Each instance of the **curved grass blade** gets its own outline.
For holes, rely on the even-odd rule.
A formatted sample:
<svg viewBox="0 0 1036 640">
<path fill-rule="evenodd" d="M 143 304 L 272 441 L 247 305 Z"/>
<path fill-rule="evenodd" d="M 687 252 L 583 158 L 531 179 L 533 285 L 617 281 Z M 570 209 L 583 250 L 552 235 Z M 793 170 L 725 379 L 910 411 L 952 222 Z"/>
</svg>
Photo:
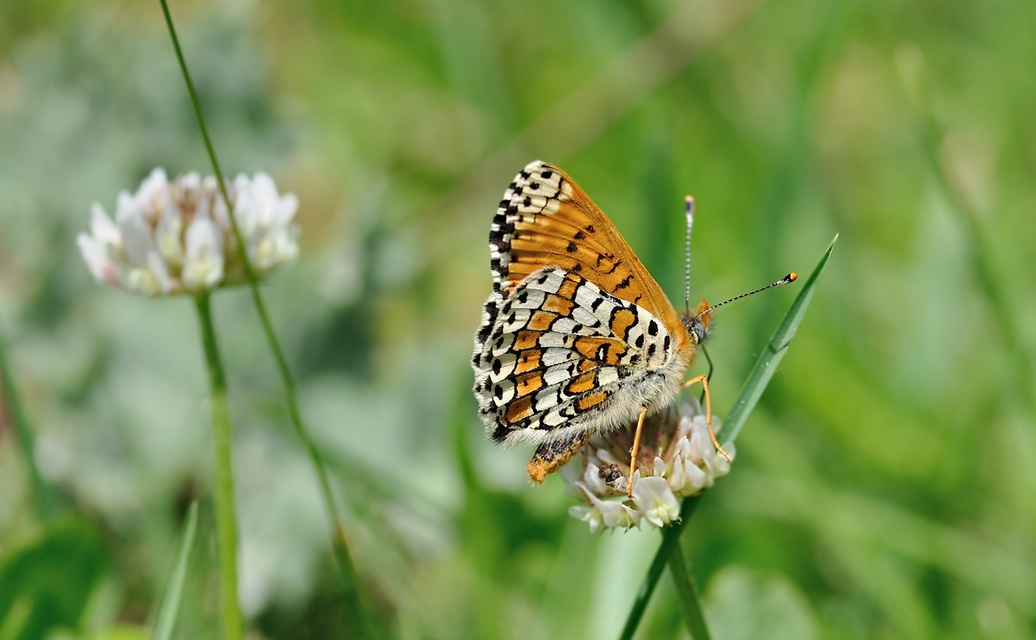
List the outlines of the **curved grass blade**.
<svg viewBox="0 0 1036 640">
<path fill-rule="evenodd" d="M 717 435 L 721 441 L 734 441 L 751 411 L 755 406 L 785 353 L 811 301 L 819 279 L 838 239 L 836 235 L 810 275 L 748 377 L 737 399 Z M 685 497 L 681 509 L 681 519 L 663 531 L 663 540 L 650 566 L 628 616 L 620 638 L 625 640 L 633 637 L 660 576 L 679 542 L 679 538 L 701 496 Z M 699 603 L 682 602 L 682 610 L 700 609 Z M 677 593 L 681 597 L 688 597 L 689 590 Z M 676 574 L 680 573 L 682 566 L 675 569 Z"/>
<path fill-rule="evenodd" d="M 680 544 L 673 544 L 672 550 L 668 564 L 683 617 L 688 631 L 694 640 L 711 640 L 697 592 L 687 568 Z"/>
<path fill-rule="evenodd" d="M 836 235 L 809 277 L 805 282 L 785 317 L 757 361 L 741 390 L 738 397 L 716 435 L 720 441 L 732 441 L 736 438 L 748 416 L 754 408 L 777 368 L 798 328 L 812 299 L 819 277 L 826 265 L 838 238 Z"/>
<path fill-rule="evenodd" d="M 159 0 L 176 57 L 180 67 L 192 108 L 226 208 L 234 240 L 239 251 L 254 305 L 284 387 L 288 412 L 293 426 L 312 464 L 332 527 L 332 548 L 342 580 L 343 593 L 361 629 L 356 631 L 359 637 L 374 639 L 382 637 L 380 630 L 375 624 L 361 590 L 358 576 L 347 542 L 344 523 L 334 498 L 324 459 L 302 417 L 296 386 L 283 351 L 277 338 L 258 285 L 258 279 L 248 258 L 244 238 L 234 215 L 223 173 L 202 112 L 200 102 L 185 59 L 168 5 L 168 0 Z"/>
<path fill-rule="evenodd" d="M 157 613 L 152 635 L 152 640 L 168 640 L 172 635 L 182 598 L 190 558 L 196 535 L 198 515 L 197 502 L 193 502 L 189 509 L 177 553 L 177 559 L 172 573 L 167 584 L 165 593 Z"/>
</svg>

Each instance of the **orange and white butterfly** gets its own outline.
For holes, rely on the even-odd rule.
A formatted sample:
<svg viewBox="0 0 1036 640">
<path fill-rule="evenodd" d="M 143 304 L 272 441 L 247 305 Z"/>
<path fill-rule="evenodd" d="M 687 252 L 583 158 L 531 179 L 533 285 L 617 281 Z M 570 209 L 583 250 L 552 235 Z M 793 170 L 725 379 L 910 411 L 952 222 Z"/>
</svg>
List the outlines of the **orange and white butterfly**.
<svg viewBox="0 0 1036 640">
<path fill-rule="evenodd" d="M 705 376 L 683 381 L 696 349 L 706 338 L 712 311 L 703 299 L 695 314 L 679 314 L 613 225 L 585 192 L 557 167 L 535 160 L 520 171 L 503 196 L 489 234 L 493 291 L 483 307 L 481 323 L 475 335 L 472 365 L 476 376 L 473 389 L 488 436 L 504 445 L 528 441 L 539 446 L 526 470 L 537 485 L 567 462 L 594 435 L 637 423 L 638 435 L 645 416 L 669 406 L 683 387 L 700 381 L 706 385 L 707 421 L 711 417 Z M 631 459 L 630 490 L 639 439 L 635 439 Z"/>
</svg>

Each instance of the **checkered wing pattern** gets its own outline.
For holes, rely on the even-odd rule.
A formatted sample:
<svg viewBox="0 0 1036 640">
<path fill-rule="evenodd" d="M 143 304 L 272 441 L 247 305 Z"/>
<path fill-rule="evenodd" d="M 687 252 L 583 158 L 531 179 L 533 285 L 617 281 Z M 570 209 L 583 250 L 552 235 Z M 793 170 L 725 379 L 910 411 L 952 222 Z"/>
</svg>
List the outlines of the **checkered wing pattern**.
<svg viewBox="0 0 1036 640">
<path fill-rule="evenodd" d="M 673 400 L 693 355 L 693 343 L 674 308 L 609 220 L 581 189 L 558 168 L 536 160 L 525 167 L 509 186 L 493 221 L 489 239 L 494 289 L 484 306 L 481 325 L 476 333 L 472 363 L 475 374 L 474 392 L 488 433 L 498 442 L 530 441 L 541 445 L 536 455 L 546 459 L 546 468 L 537 479 L 530 463 L 530 473 L 537 481 L 568 459 L 591 434 L 627 425 L 645 405 L 655 411 Z"/>
<path fill-rule="evenodd" d="M 549 265 L 525 278 L 503 303 L 487 343 L 476 355 L 476 392 L 482 417 L 494 440 L 508 442 L 527 441 L 540 442 L 616 426 L 632 419 L 642 404 L 657 394 L 662 372 L 677 358 L 670 334 L 660 321 L 644 308 L 606 293 L 578 274 Z"/>
</svg>

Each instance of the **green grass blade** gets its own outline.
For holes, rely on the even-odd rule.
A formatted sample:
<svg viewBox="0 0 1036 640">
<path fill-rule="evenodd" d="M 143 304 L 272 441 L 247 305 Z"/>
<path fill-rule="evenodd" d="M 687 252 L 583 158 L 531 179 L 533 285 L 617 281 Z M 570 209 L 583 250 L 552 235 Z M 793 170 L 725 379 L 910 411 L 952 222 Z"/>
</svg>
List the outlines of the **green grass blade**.
<svg viewBox="0 0 1036 640">
<path fill-rule="evenodd" d="M 700 495 L 685 498 L 681 506 L 680 519 L 664 530 L 662 542 L 658 551 L 650 566 L 644 581 L 637 594 L 620 636 L 620 640 L 630 640 L 634 635 L 656 585 L 667 564 L 674 547 L 679 544 L 679 536 L 688 521 L 699 503 Z"/>
<path fill-rule="evenodd" d="M 344 595 L 362 630 L 355 632 L 361 637 L 372 639 L 381 637 L 380 629 L 376 626 L 361 589 L 358 575 L 347 543 L 345 527 L 334 497 L 323 457 L 302 417 L 295 381 L 290 371 L 286 357 L 274 331 L 264 300 L 259 289 L 257 276 L 248 258 L 248 251 L 230 200 L 223 173 L 214 148 L 195 88 L 176 31 L 167 0 L 159 0 L 174 50 L 207 154 L 210 160 L 226 209 L 230 213 L 228 220 L 241 259 L 249 289 L 262 327 L 281 379 L 291 423 L 312 464 L 332 527 L 332 548 L 342 580 Z"/>
<path fill-rule="evenodd" d="M 668 564 L 679 604 L 688 631 L 694 640 L 710 640 L 711 637 L 708 630 L 697 592 L 688 571 L 680 544 L 673 544 Z"/>
<path fill-rule="evenodd" d="M 838 237 L 836 235 L 809 277 L 753 369 L 717 435 L 721 441 L 733 441 L 760 397 L 787 349 L 812 299 L 820 275 L 826 266 Z M 679 542 L 679 537 L 698 503 L 701 495 L 685 498 L 681 508 L 681 519 L 663 532 L 663 540 L 649 568 L 643 583 L 637 594 L 620 637 L 624 640 L 633 637 L 656 585 L 676 546 Z M 681 566 L 675 568 L 674 573 L 680 574 Z"/>
<path fill-rule="evenodd" d="M 167 584 L 165 593 L 157 613 L 152 635 L 153 640 L 168 640 L 172 635 L 183 594 L 191 552 L 193 548 L 196 535 L 198 515 L 197 502 L 193 502 L 189 509 L 177 552 L 177 559 L 172 573 Z"/>
<path fill-rule="evenodd" d="M 826 266 L 838 237 L 836 235 L 800 291 L 781 324 L 775 332 L 747 379 L 738 397 L 716 435 L 721 442 L 735 440 L 750 413 L 754 408 L 781 361 L 805 314 L 818 284 L 819 277 Z"/>
</svg>

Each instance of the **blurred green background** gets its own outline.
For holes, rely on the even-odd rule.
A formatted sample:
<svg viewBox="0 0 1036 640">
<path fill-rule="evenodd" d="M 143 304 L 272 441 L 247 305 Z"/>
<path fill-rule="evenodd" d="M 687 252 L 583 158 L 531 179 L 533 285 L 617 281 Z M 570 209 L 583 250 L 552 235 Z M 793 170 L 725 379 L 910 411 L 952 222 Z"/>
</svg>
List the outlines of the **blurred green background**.
<svg viewBox="0 0 1036 640">
<path fill-rule="evenodd" d="M 529 450 L 496 448 L 484 438 L 470 393 L 470 340 L 489 286 L 487 232 L 500 195 L 517 170 L 534 157 L 560 164 L 597 200 L 674 301 L 683 295 L 683 195 L 697 198 L 692 275 L 694 297 L 724 298 L 813 265 L 836 232 L 840 241 L 798 337 L 738 443 L 735 471 L 705 498 L 682 539 L 715 638 L 1032 638 L 1036 632 L 1036 384 L 1034 380 L 1036 211 L 1036 4 L 1020 1 L 921 2 L 792 0 L 601 2 L 274 2 L 174 3 L 173 11 L 224 168 L 231 174 L 264 170 L 301 199 L 302 259 L 263 287 L 302 391 L 302 407 L 333 470 L 363 586 L 391 638 L 615 638 L 660 537 L 652 532 L 593 535 L 565 513 L 572 502 L 557 478 L 534 490 L 523 473 Z M 40 612 L 69 638 L 142 638 L 172 566 L 187 503 L 202 498 L 201 536 L 177 630 L 181 638 L 215 638 L 209 422 L 198 326 L 187 299 L 141 299 L 94 284 L 79 259 L 73 236 L 88 226 L 91 201 L 113 211 L 118 190 L 134 190 L 150 169 L 210 172 L 156 2 L 5 2 L 0 7 L 0 337 L 36 441 L 33 453 L 55 497 L 53 514 L 33 489 L 7 396 L 0 412 L 0 638 L 32 637 L 29 612 Z M 215 299 L 218 329 L 229 371 L 241 535 L 242 598 L 254 638 L 350 638 L 315 480 L 286 416 L 278 380 L 245 291 L 227 291 Z M 721 310 L 710 347 L 717 412 L 723 416 L 795 292 L 791 286 Z M 687 635 L 665 576 L 640 629 L 643 639 Z"/>
</svg>

